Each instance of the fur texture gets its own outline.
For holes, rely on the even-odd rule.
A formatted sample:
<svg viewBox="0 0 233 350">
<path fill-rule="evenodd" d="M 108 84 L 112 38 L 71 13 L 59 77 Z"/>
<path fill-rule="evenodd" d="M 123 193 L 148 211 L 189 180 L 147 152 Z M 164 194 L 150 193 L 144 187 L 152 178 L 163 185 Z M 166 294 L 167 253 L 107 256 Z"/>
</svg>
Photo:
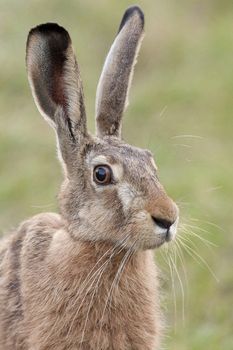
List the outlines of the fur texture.
<svg viewBox="0 0 233 350">
<path fill-rule="evenodd" d="M 97 135 L 101 137 L 108 135 L 120 136 L 121 132 L 121 123 L 123 111 L 127 104 L 127 99 L 128 91 L 130 87 L 133 73 L 134 66 L 136 62 L 137 55 L 143 38 L 144 22 L 144 16 L 140 8 L 135 6 L 128 9 L 123 16 L 120 26 L 118 34 L 107 56 L 99 82 L 97 89 L 96 106 Z"/>
<path fill-rule="evenodd" d="M 151 251 L 134 253 L 129 259 L 129 250 L 116 249 L 116 253 L 113 255 L 114 248 L 111 244 L 103 242 L 89 243 L 85 242 L 74 242 L 68 233 L 61 218 L 55 214 L 41 214 L 23 223 L 16 234 L 12 238 L 10 247 L 1 264 L 6 268 L 0 271 L 3 275 L 1 283 L 1 328 L 0 348 L 5 350 L 22 349 L 55 349 L 59 350 L 68 349 L 154 349 L 157 341 L 155 336 L 159 334 L 160 328 L 159 314 L 155 313 L 158 309 L 158 296 L 156 292 L 156 272 L 154 268 L 152 255 Z M 129 261 L 122 272 L 120 281 L 116 281 L 117 272 L 123 260 L 128 257 Z M 107 303 L 108 296 L 114 281 L 119 285 L 112 289 L 112 294 Z M 98 270 L 102 265 L 104 269 L 102 273 L 98 275 Z"/>
<path fill-rule="evenodd" d="M 142 11 L 137 6 L 126 10 L 117 36 L 106 60 L 100 80 L 97 96 L 97 136 L 91 136 L 87 131 L 81 79 L 68 32 L 56 24 L 43 24 L 30 31 L 27 43 L 27 71 L 34 98 L 40 112 L 56 131 L 59 155 L 64 171 L 65 178 L 59 194 L 60 215 L 52 213 L 39 214 L 22 223 L 16 231 L 1 241 L 0 250 L 0 350 L 149 350 L 157 350 L 162 329 L 159 306 L 158 277 L 151 250 L 174 238 L 178 222 L 178 208 L 168 196 L 158 180 L 157 169 L 150 152 L 129 145 L 120 139 L 121 120 L 137 52 L 142 35 L 144 20 Z M 99 167 L 102 173 L 107 170 L 109 175 L 108 182 L 102 182 L 94 175 Z"/>
</svg>

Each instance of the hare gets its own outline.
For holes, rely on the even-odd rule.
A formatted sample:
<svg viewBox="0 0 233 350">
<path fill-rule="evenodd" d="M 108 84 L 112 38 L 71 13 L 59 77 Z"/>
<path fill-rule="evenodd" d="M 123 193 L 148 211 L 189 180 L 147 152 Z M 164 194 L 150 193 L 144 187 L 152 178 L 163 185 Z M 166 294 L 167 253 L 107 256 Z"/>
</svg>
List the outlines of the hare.
<svg viewBox="0 0 233 350">
<path fill-rule="evenodd" d="M 2 240 L 0 251 L 0 350 L 98 350 L 147 350 L 158 349 L 162 329 L 158 287 L 158 277 L 152 250 L 175 238 L 178 222 L 178 207 L 168 196 L 158 180 L 157 169 L 150 151 L 128 145 L 121 138 L 122 116 L 127 103 L 127 96 L 144 30 L 144 15 L 139 7 L 133 6 L 125 12 L 117 35 L 107 56 L 97 88 L 96 107 L 96 136 L 91 136 L 87 131 L 83 89 L 78 67 L 68 32 L 57 24 L 51 23 L 39 25 L 30 31 L 27 42 L 26 64 L 30 85 L 35 102 L 41 114 L 55 130 L 59 157 L 64 171 L 64 179 L 59 196 L 60 214 L 42 213 L 23 222 L 16 231 Z"/>
</svg>

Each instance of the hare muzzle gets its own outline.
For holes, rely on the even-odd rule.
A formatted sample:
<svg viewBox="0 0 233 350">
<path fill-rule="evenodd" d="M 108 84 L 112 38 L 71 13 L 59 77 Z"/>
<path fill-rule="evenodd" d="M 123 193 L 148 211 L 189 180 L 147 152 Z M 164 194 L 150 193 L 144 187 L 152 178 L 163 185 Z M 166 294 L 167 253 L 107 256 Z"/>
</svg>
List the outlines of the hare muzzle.
<svg viewBox="0 0 233 350">
<path fill-rule="evenodd" d="M 146 206 L 146 210 L 147 210 L 151 217 L 154 228 L 154 232 L 157 240 L 156 245 L 157 247 L 164 243 L 174 240 L 176 235 L 179 219 L 179 211 L 177 205 L 171 200 L 162 189 L 161 193 L 156 193 L 152 195 L 148 202 Z"/>
</svg>

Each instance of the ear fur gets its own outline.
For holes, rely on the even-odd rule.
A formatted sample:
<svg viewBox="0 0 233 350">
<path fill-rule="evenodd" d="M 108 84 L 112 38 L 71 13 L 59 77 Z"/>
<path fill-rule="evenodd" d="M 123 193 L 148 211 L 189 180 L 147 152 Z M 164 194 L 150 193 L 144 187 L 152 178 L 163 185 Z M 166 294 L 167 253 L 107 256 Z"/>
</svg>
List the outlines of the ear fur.
<svg viewBox="0 0 233 350">
<path fill-rule="evenodd" d="M 26 56 L 26 62 L 29 82 L 35 102 L 40 112 L 45 118 L 55 129 L 59 128 L 60 119 L 63 118 L 63 124 L 66 124 L 71 136 L 75 139 L 78 134 L 86 134 L 86 120 L 82 85 L 78 67 L 69 34 L 65 29 L 54 23 L 46 23 L 38 26 L 32 29 L 29 33 L 27 41 Z"/>
<path fill-rule="evenodd" d="M 100 137 L 107 136 L 115 136 L 120 137 L 121 133 L 121 125 L 122 115 L 127 104 L 127 97 L 132 78 L 134 65 L 135 65 L 137 56 L 143 36 L 144 26 L 144 17 L 143 13 L 139 7 L 133 6 L 126 10 L 120 25 L 118 34 L 107 56 L 100 78 L 97 89 L 96 102 L 96 121 L 97 135 Z"/>
</svg>

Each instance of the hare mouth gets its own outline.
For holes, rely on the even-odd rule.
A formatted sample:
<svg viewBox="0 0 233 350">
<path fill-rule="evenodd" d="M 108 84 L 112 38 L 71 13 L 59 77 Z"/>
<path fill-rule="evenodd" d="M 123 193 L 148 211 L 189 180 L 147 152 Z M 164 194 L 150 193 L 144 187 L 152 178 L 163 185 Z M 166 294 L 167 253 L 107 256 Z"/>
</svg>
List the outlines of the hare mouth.
<svg viewBox="0 0 233 350">
<path fill-rule="evenodd" d="M 166 228 L 164 227 L 160 227 L 163 225 L 159 225 L 155 223 L 153 231 L 154 235 L 150 245 L 151 245 L 151 249 L 159 248 L 161 246 L 165 243 L 168 243 L 174 240 L 176 236 L 177 229 L 178 223 L 178 217 L 175 222 L 173 224 Z"/>
<path fill-rule="evenodd" d="M 159 236 L 162 241 L 167 242 L 173 241 L 176 235 L 179 218 L 177 216 L 177 219 L 172 223 L 168 222 L 164 220 L 159 220 L 152 217 L 155 224 L 155 233 Z"/>
</svg>

